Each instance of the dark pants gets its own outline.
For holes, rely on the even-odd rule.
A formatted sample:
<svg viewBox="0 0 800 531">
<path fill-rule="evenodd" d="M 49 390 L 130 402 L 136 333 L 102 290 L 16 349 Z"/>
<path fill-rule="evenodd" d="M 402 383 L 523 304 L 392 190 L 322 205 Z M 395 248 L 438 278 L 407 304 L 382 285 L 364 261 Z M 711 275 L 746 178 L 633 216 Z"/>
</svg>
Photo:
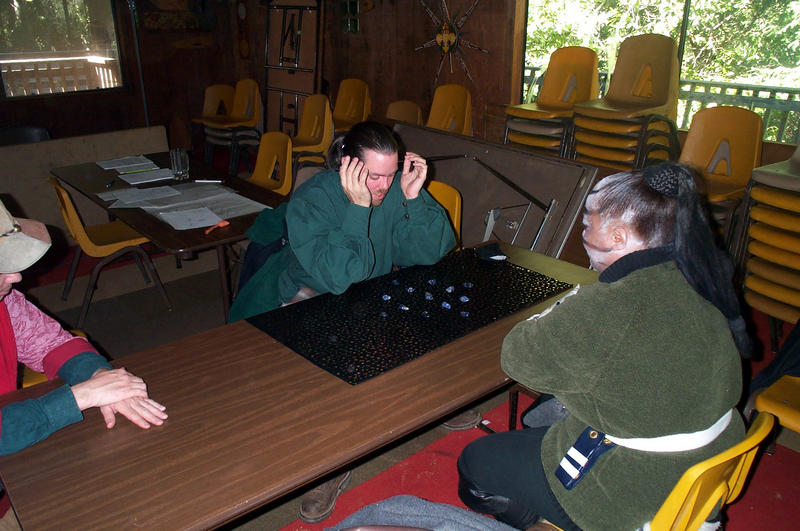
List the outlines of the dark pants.
<svg viewBox="0 0 800 531">
<path fill-rule="evenodd" d="M 289 242 L 283 237 L 266 246 L 253 241 L 250 242 L 246 250 L 239 278 L 238 291 L 240 291 L 251 277 L 264 265 L 269 258 L 273 254 L 281 250 Z"/>
<path fill-rule="evenodd" d="M 459 483 L 459 496 L 466 505 L 475 511 L 490 515 L 507 524 L 519 529 L 525 529 L 536 523 L 539 518 L 544 518 L 565 530 L 579 530 L 560 505 L 550 489 L 541 461 L 541 441 L 548 428 L 534 428 L 487 435 L 473 442 L 464 449 L 458 461 Z"/>
</svg>

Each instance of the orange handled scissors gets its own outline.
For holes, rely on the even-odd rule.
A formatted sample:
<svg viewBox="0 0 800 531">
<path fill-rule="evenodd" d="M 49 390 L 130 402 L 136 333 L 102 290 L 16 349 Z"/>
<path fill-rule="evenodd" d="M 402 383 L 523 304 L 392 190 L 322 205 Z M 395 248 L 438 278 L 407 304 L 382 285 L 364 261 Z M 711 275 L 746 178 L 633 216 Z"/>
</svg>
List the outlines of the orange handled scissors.
<svg viewBox="0 0 800 531">
<path fill-rule="evenodd" d="M 212 231 L 218 228 L 226 227 L 226 226 L 230 225 L 230 222 L 226 220 L 223 220 L 218 223 L 206 229 L 205 232 L 206 235 L 210 234 Z"/>
</svg>

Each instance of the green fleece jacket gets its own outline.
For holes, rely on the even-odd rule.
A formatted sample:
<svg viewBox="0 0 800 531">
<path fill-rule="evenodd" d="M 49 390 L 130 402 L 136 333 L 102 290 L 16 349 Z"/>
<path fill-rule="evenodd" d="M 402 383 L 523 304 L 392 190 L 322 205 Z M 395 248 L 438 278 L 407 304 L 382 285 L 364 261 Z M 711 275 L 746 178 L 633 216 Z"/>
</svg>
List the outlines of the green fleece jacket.
<svg viewBox="0 0 800 531">
<path fill-rule="evenodd" d="M 231 322 L 272 310 L 293 297 L 300 287 L 308 287 L 316 293 L 343 293 L 351 284 L 389 273 L 393 266 L 427 265 L 435 263 L 455 246 L 456 240 L 445 210 L 423 189 L 414 200 L 406 200 L 401 190 L 399 171 L 381 206 L 366 208 L 351 203 L 343 191 L 338 172 L 329 170 L 317 174 L 295 191 L 285 210 L 289 244 L 271 257 L 247 283 L 234 301 L 228 318 Z M 281 236 L 283 214 L 281 209 L 263 211 L 247 235 L 262 244 L 268 244 Z"/>
<path fill-rule="evenodd" d="M 744 424 L 736 411 L 727 429 L 707 446 L 691 451 L 660 453 L 637 451 L 618 446 L 608 451 L 572 490 L 566 490 L 554 474 L 563 456 L 587 425 L 618 438 L 651 437 L 699 431 L 712 425 L 738 402 L 742 387 L 740 359 L 724 316 L 691 288 L 670 257 L 668 247 L 635 252 L 620 259 L 600 275 L 600 283 L 583 287 L 541 316 L 518 324 L 504 340 L 501 359 L 504 370 L 516 380 L 533 389 L 555 395 L 570 411 L 570 416 L 549 428 L 543 441 L 541 457 L 552 491 L 569 516 L 583 529 L 636 529 L 652 518 L 686 468 L 724 450 L 744 439 Z"/>
</svg>

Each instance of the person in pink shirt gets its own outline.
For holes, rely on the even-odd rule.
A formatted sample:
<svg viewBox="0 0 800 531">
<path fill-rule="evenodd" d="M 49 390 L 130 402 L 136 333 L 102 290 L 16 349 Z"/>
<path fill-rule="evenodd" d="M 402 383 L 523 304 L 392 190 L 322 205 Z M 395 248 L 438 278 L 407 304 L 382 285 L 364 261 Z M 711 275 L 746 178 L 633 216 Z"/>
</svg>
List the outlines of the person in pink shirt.
<svg viewBox="0 0 800 531">
<path fill-rule="evenodd" d="M 27 300 L 24 295 L 13 289 L 13 284 L 21 280 L 20 272 L 39 260 L 50 247 L 50 238 L 44 225 L 37 221 L 12 217 L 0 201 L 0 395 L 17 389 L 19 362 L 38 372 L 43 372 L 50 379 L 61 378 L 66 384 L 38 398 L 9 403 L 0 410 L 0 456 L 14 453 L 40 441 L 59 429 L 83 419 L 82 410 L 98 406 L 108 429 L 114 428 L 117 413 L 144 429 L 162 424 L 167 417 L 164 406 L 149 398 L 145 381 L 122 368 L 114 369 L 85 338 L 74 336 Z M 7 496 L 0 500 L 0 529 L 4 523 L 16 524 L 13 513 L 8 511 L 9 505 Z"/>
</svg>

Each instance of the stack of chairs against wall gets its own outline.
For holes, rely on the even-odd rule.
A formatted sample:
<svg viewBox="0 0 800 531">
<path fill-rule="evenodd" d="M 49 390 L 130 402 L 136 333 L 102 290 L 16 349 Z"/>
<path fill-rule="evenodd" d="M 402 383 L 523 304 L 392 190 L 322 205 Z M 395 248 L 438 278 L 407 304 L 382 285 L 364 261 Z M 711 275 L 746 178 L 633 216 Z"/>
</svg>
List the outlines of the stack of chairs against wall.
<svg viewBox="0 0 800 531">
<path fill-rule="evenodd" d="M 700 110 L 693 117 L 679 160 L 683 164 L 693 169 L 702 177 L 706 195 L 714 216 L 722 229 L 725 243 L 729 245 L 736 220 L 734 214 L 745 193 L 745 189 L 753 171 L 761 162 L 763 126 L 761 117 L 754 112 L 740 107 L 719 106 Z"/>
<path fill-rule="evenodd" d="M 575 46 L 558 49 L 551 54 L 547 69 L 543 75 L 542 85 L 535 102 L 507 107 L 505 124 L 504 143 L 513 143 L 525 145 L 544 153 L 565 158 L 572 157 L 573 120 L 573 107 L 575 103 L 596 99 L 599 93 L 598 60 L 596 52 L 588 48 Z"/>
<path fill-rule="evenodd" d="M 800 146 L 789 160 L 760 167 L 753 170 L 744 201 L 745 220 L 740 226 L 731 250 L 740 272 L 744 275 L 744 297 L 747 305 L 769 315 L 772 349 L 776 352 L 782 322 L 797 323 L 800 318 Z"/>
<path fill-rule="evenodd" d="M 297 133 L 292 139 L 293 161 L 295 174 L 302 167 L 307 165 L 318 166 L 324 166 L 326 155 L 334 136 L 334 123 L 328 97 L 323 94 L 313 94 L 305 98 L 300 116 L 300 120 Z"/>
<path fill-rule="evenodd" d="M 351 128 L 354 124 L 361 122 L 367 119 L 371 111 L 371 100 L 368 86 L 363 80 L 352 78 L 341 80 L 336 97 L 333 112 L 334 132 L 345 132 Z"/>
<path fill-rule="evenodd" d="M 435 90 L 428 118 L 425 125 L 431 128 L 469 136 L 472 136 L 471 107 L 471 93 L 467 88 L 456 84 L 439 85 Z"/>
<path fill-rule="evenodd" d="M 262 115 L 260 90 L 256 81 L 252 79 L 242 79 L 237 82 L 232 101 L 225 85 L 213 85 L 205 91 L 203 116 L 193 120 L 203 124 L 205 137 L 205 163 L 211 165 L 215 146 L 220 145 L 229 148 L 230 154 L 228 173 L 232 176 L 237 173 L 242 146 L 258 146 L 261 134 Z M 221 103 L 228 109 L 228 114 L 217 114 Z"/>
<path fill-rule="evenodd" d="M 680 150 L 675 123 L 677 108 L 679 75 L 676 43 L 672 38 L 657 34 L 645 34 L 629 37 L 622 42 L 607 94 L 602 98 L 575 104 L 573 120 L 575 125 L 574 142 L 575 160 L 628 171 L 642 168 L 648 164 L 677 159 Z"/>
</svg>

